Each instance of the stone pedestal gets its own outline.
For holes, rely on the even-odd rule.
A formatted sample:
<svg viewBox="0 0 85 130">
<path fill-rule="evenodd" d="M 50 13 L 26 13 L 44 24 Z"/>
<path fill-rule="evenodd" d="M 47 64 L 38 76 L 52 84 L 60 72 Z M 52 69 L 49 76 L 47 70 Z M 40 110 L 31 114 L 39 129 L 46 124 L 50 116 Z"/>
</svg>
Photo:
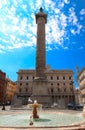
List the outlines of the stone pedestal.
<svg viewBox="0 0 85 130">
<path fill-rule="evenodd" d="M 48 90 L 47 85 L 48 87 L 48 81 L 46 80 L 34 80 L 33 85 L 32 94 L 32 98 L 33 100 L 37 100 L 38 103 L 45 105 L 46 103 L 46 105 L 51 104 L 51 99 L 49 95 L 48 94 Z"/>
</svg>

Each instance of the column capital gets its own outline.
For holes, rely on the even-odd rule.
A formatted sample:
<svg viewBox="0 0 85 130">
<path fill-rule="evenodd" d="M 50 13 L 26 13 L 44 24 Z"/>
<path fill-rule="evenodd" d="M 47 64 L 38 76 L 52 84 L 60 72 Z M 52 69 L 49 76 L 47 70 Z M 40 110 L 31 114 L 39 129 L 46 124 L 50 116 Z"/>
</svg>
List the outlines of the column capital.
<svg viewBox="0 0 85 130">
<path fill-rule="evenodd" d="M 45 23 L 47 23 L 47 13 L 46 15 L 43 11 L 43 8 L 41 7 L 39 12 L 38 13 L 37 12 L 35 16 L 36 18 L 36 24 L 38 19 L 38 18 L 43 17 L 45 19 Z"/>
</svg>

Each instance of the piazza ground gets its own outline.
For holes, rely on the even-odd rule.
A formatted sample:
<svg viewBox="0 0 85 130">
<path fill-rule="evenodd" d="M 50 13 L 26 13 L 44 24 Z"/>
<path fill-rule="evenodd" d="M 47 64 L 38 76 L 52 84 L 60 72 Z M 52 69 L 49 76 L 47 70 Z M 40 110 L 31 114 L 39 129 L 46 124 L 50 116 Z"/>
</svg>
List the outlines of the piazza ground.
<svg viewBox="0 0 85 130">
<path fill-rule="evenodd" d="M 85 123 L 83 122 L 81 123 L 79 123 L 75 125 L 69 126 L 58 126 L 50 127 L 52 126 L 44 127 L 32 127 L 34 126 L 28 127 L 8 127 L 4 126 L 2 127 L 1 125 L 0 130 L 85 130 Z M 24 113 L 25 114 L 29 114 L 29 109 L 28 111 L 27 107 L 23 107 L 22 109 L 20 108 L 15 110 L 11 110 L 10 107 L 11 106 L 6 106 L 6 110 L 4 111 L 2 111 L 2 106 L 0 106 L 0 115 L 12 115 L 10 116 L 15 115 L 20 114 L 20 115 Z M 74 114 L 82 113 L 82 111 L 69 110 L 65 110 L 51 109 L 46 109 L 41 111 L 44 111 L 49 114 L 50 113 L 55 113 L 53 114 L 58 113 L 69 113 L 73 115 Z M 10 123 L 10 119 L 8 119 L 9 121 Z"/>
</svg>

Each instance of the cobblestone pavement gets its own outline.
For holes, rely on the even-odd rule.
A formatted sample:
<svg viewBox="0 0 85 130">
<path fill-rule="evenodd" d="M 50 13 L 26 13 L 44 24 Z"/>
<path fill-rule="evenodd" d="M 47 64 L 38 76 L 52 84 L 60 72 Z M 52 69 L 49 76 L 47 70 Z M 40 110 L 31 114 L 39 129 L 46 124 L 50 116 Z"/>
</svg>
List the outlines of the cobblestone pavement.
<svg viewBox="0 0 85 130">
<path fill-rule="evenodd" d="M 83 123 L 84 124 L 75 125 L 77 126 L 65 127 L 58 127 L 54 128 L 56 127 L 52 128 L 51 127 L 45 128 L 46 127 L 42 128 L 38 128 L 40 127 L 36 128 L 34 127 L 26 128 L 28 127 L 24 128 L 17 127 L 15 128 L 1 127 L 0 126 L 0 130 L 85 130 L 85 124 Z M 6 106 L 6 110 L 4 111 L 2 111 L 2 106 L 0 106 L 0 114 L 13 114 L 27 112 L 27 108 L 24 108 L 16 110 L 12 110 L 11 111 L 10 106 Z M 52 110 L 54 109 L 50 110 L 45 110 L 45 111 L 49 112 L 53 111 L 54 112 L 58 111 L 56 112 L 64 112 L 69 113 L 69 112 L 70 111 L 71 114 L 72 112 L 72 114 L 76 113 L 80 113 L 78 111 L 74 111 L 70 110 Z"/>
</svg>

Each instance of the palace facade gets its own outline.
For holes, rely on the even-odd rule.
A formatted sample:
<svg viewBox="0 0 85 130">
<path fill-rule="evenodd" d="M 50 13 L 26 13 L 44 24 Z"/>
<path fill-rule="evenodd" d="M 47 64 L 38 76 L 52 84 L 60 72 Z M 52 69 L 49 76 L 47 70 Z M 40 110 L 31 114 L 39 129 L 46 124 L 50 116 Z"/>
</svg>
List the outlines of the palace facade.
<svg viewBox="0 0 85 130">
<path fill-rule="evenodd" d="M 80 104 L 85 104 L 85 66 L 81 71 L 77 70 L 77 78 L 79 90 L 79 100 Z"/>
<path fill-rule="evenodd" d="M 76 89 L 75 90 L 74 84 L 73 71 L 71 70 L 51 70 L 49 66 L 46 69 L 46 77 L 48 82 L 47 87 L 47 96 L 49 96 L 50 101 L 47 102 L 46 105 L 50 106 L 54 103 L 57 103 L 58 105 L 58 107 L 66 107 L 68 103 L 74 103 L 72 104 L 78 103 L 77 96 L 76 98 L 77 94 Z M 33 82 L 35 77 L 35 70 L 20 70 L 16 73 L 18 74 L 17 89 L 17 96 L 22 99 L 22 104 L 28 103 L 28 98 L 31 97 L 32 97 Z M 42 88 L 40 92 L 38 93 L 42 93 L 41 91 L 44 91 L 44 88 Z"/>
</svg>

